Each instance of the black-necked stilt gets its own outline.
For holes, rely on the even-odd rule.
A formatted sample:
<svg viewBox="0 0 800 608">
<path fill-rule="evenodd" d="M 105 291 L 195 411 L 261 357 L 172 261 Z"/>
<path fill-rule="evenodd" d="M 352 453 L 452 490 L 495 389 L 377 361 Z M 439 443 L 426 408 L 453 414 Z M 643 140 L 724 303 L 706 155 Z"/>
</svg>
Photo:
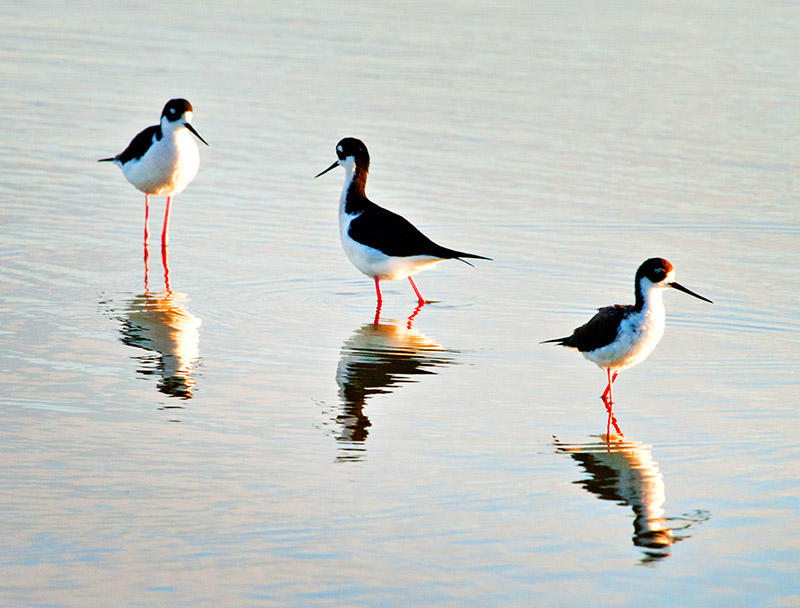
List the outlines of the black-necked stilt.
<svg viewBox="0 0 800 608">
<path fill-rule="evenodd" d="M 339 165 L 345 168 L 346 176 L 340 201 L 339 220 L 341 241 L 346 254 L 355 267 L 366 275 L 374 279 L 379 307 L 382 301 L 379 280 L 399 280 L 408 278 L 420 304 L 426 303 L 411 275 L 434 265 L 446 259 L 457 259 L 471 266 L 464 258 L 491 260 L 485 257 L 445 248 L 433 242 L 403 217 L 379 206 L 368 199 L 364 192 L 371 158 L 364 143 L 356 138 L 345 138 L 338 143 L 336 149 L 338 160 L 315 177 L 321 176 Z"/>
<path fill-rule="evenodd" d="M 647 260 L 638 268 L 635 279 L 635 305 L 617 305 L 600 308 L 598 313 L 586 324 L 574 330 L 573 334 L 563 338 L 547 340 L 542 343 L 554 343 L 577 349 L 586 358 L 607 371 L 608 384 L 602 396 L 609 406 L 609 420 L 611 420 L 611 406 L 613 402 L 612 385 L 619 372 L 643 361 L 654 349 L 663 335 L 665 324 L 665 311 L 661 292 L 667 288 L 673 288 L 710 303 L 710 300 L 693 292 L 674 281 L 674 269 L 670 262 L 662 258 L 652 258 Z"/>
<path fill-rule="evenodd" d="M 208 144 L 191 125 L 193 110 L 192 105 L 186 99 L 172 99 L 164 106 L 161 116 L 160 124 L 151 126 L 140 132 L 130 143 L 126 149 L 115 157 L 100 159 L 99 162 L 112 162 L 121 168 L 127 180 L 146 195 L 145 232 L 145 244 L 149 237 L 148 221 L 149 217 L 149 196 L 167 196 L 167 201 L 162 236 L 162 245 L 167 246 L 171 200 L 173 196 L 181 193 L 196 176 L 199 166 L 199 150 L 190 133 L 194 135 L 204 143 Z"/>
</svg>

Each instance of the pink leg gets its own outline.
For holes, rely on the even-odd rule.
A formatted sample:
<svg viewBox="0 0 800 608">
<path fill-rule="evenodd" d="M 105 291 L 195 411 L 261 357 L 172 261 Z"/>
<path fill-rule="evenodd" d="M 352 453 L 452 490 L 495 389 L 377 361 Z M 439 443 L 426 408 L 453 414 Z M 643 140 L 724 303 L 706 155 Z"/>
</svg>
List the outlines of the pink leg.
<svg viewBox="0 0 800 608">
<path fill-rule="evenodd" d="M 149 240 L 149 196 L 150 195 L 146 194 L 145 222 L 144 229 L 144 237 L 145 249 Z"/>
<path fill-rule="evenodd" d="M 612 378 L 610 369 L 607 370 L 608 378 L 608 384 L 602 396 L 603 401 L 607 401 L 609 397 L 612 404 L 613 400 L 612 386 L 618 375 L 618 372 L 615 371 Z"/>
<path fill-rule="evenodd" d="M 375 315 L 373 323 L 376 325 L 379 324 L 380 314 L 382 306 L 382 297 L 379 284 L 379 280 L 376 276 L 374 279 L 376 291 L 377 299 Z"/>
<path fill-rule="evenodd" d="M 418 298 L 418 302 L 420 306 L 426 304 L 426 302 L 416 285 L 412 277 L 410 276 L 409 275 L 408 279 L 414 291 Z"/>
<path fill-rule="evenodd" d="M 166 246 L 168 243 L 168 235 L 169 223 L 171 207 L 171 201 L 172 197 L 168 195 L 166 203 L 166 207 L 164 221 L 162 233 L 162 246 Z"/>
</svg>

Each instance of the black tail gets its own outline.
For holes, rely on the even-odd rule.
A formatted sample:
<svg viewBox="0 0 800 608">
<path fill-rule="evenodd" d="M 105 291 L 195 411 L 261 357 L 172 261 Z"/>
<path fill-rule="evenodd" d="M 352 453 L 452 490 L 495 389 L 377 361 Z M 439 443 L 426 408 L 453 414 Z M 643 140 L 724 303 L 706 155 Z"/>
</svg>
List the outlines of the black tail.
<svg viewBox="0 0 800 608">
<path fill-rule="evenodd" d="M 100 159 L 96 162 L 112 162 L 117 159 L 114 157 L 109 158 Z"/>
<path fill-rule="evenodd" d="M 573 336 L 564 337 L 560 338 L 547 340 L 540 342 L 540 344 L 551 343 L 555 343 L 562 346 L 566 346 L 571 347 L 573 346 L 572 341 Z"/>
<path fill-rule="evenodd" d="M 493 261 L 492 258 L 487 257 L 443 248 L 447 253 L 447 257 L 444 259 L 456 259 L 474 268 L 474 265 L 462 258 L 478 259 L 490 261 Z"/>
</svg>

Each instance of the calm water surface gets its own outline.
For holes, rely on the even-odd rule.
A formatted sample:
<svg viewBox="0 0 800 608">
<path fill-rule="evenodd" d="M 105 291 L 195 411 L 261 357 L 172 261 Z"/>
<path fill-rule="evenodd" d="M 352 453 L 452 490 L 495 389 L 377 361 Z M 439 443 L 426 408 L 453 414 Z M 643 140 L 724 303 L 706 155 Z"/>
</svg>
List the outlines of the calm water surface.
<svg viewBox="0 0 800 608">
<path fill-rule="evenodd" d="M 147 2 L 124 6 L 27 2 L 0 7 L 0 216 L 0 434 L 0 601 L 7 606 L 245 606 L 507 605 L 800 606 L 799 462 L 800 264 L 798 186 L 800 8 L 791 3 L 550 3 L 452 4 L 198 3 L 182 8 Z M 437 242 L 494 258 L 473 268 L 452 261 L 418 277 L 419 288 L 435 303 L 418 310 L 408 282 L 384 285 L 385 304 L 376 324 L 372 282 L 351 267 L 338 243 L 337 206 L 344 172 L 312 178 L 334 160 L 334 145 L 343 136 L 360 136 L 371 151 L 370 197 L 409 217 Z M 675 292 L 667 294 L 668 331 L 653 356 L 618 379 L 615 411 L 625 437 L 605 442 L 604 374 L 576 353 L 538 342 L 564 335 L 604 304 L 631 302 L 635 268 L 654 254 L 672 260 L 681 283 L 714 300 L 713 306 Z M 94 162 L 118 152 L 177 95 L 195 106 L 194 125 L 207 141 L 197 179 L 175 200 L 168 257 L 152 241 L 146 281 L 141 242 L 143 199 L 115 167 Z M 150 226 L 156 235 L 164 200 L 155 200 Z"/>
</svg>

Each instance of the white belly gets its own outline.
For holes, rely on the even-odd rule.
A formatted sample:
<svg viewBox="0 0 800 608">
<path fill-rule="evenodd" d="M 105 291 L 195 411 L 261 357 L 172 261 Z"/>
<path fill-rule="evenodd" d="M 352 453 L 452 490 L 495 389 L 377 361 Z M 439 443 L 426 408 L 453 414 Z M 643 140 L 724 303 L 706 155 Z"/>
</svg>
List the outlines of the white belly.
<svg viewBox="0 0 800 608">
<path fill-rule="evenodd" d="M 629 317 L 622 322 L 615 341 L 605 347 L 582 353 L 584 357 L 593 362 L 603 369 L 610 369 L 614 371 L 621 371 L 636 365 L 646 359 L 656 347 L 664 333 L 664 318 L 663 309 L 660 315 L 657 311 L 643 312 Z"/>
<path fill-rule="evenodd" d="M 180 129 L 171 135 L 167 134 L 159 141 L 153 144 L 146 154 L 138 160 L 132 160 L 122 166 L 123 173 L 128 181 L 138 189 L 147 194 L 159 196 L 172 196 L 181 193 L 195 177 L 199 168 L 199 152 L 195 141 L 186 129 Z"/>
<path fill-rule="evenodd" d="M 381 280 L 399 280 L 404 279 L 422 270 L 432 267 L 441 262 L 441 258 L 421 255 L 417 256 L 398 257 L 388 256 L 376 249 L 365 246 L 353 240 L 347 233 L 351 222 L 357 215 L 352 216 L 340 213 L 340 235 L 343 248 L 348 258 L 357 269 L 369 277 Z"/>
</svg>

